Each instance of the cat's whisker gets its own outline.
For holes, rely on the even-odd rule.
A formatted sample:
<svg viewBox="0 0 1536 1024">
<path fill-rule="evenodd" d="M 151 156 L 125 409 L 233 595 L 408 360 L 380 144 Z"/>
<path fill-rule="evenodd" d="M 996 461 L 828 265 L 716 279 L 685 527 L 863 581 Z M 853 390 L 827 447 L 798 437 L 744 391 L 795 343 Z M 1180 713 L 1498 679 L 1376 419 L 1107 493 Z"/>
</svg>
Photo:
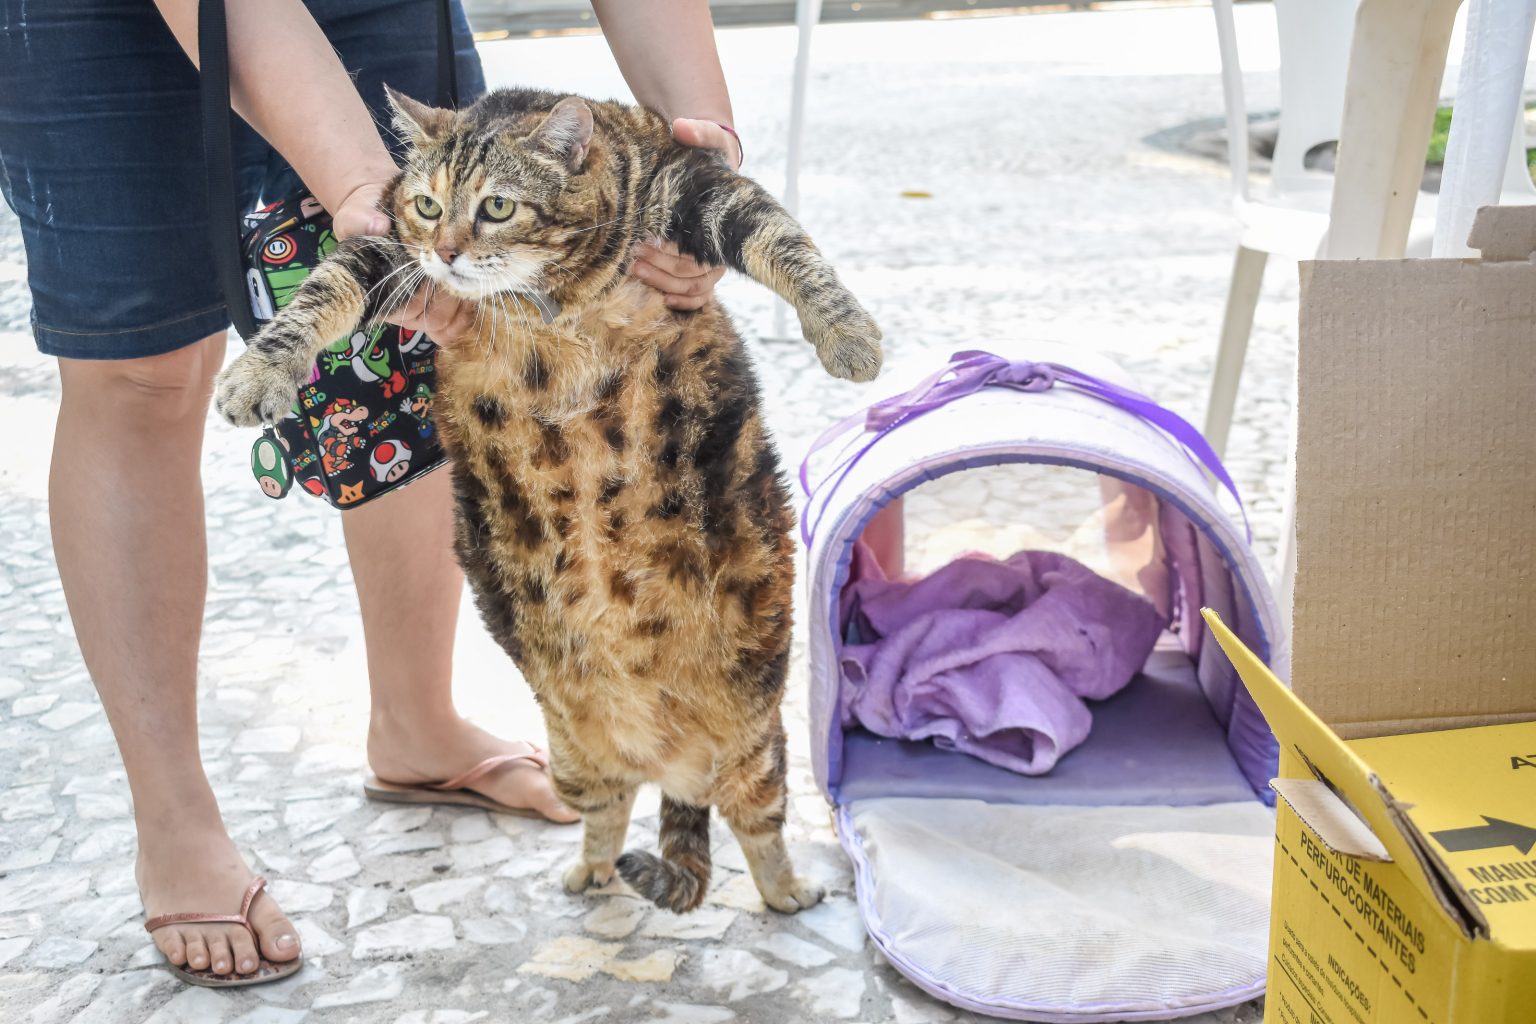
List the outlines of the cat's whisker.
<svg viewBox="0 0 1536 1024">
<path fill-rule="evenodd" d="M 513 312 L 517 317 L 526 337 L 532 337 L 535 329 L 525 308 L 523 300 L 520 296 L 508 293 L 507 299 Z"/>
<path fill-rule="evenodd" d="M 567 236 L 588 233 L 625 221 L 633 219 L 639 219 L 651 213 L 661 211 L 667 208 L 665 204 L 658 204 L 651 207 L 634 211 L 628 214 L 618 216 L 610 220 L 580 228 L 567 230 Z"/>
<path fill-rule="evenodd" d="M 531 333 L 531 327 L 523 310 L 521 300 L 514 294 L 510 292 L 502 292 L 502 299 L 509 321 L 515 316 L 519 324 L 525 333 Z"/>
<path fill-rule="evenodd" d="M 403 272 L 409 272 L 412 268 L 411 264 L 405 263 L 391 271 L 383 277 L 365 293 L 365 306 L 384 285 Z M 390 307 L 386 304 L 380 307 L 388 312 Z"/>
<path fill-rule="evenodd" d="M 406 266 L 415 272 L 408 275 L 399 281 L 388 299 L 381 305 L 381 309 L 397 311 L 400 307 L 416 290 L 425 274 L 424 268 Z"/>
<path fill-rule="evenodd" d="M 542 272 L 555 271 L 564 275 L 571 280 L 575 280 L 579 279 L 579 275 L 573 270 L 562 267 L 556 264 L 549 264 L 542 268 Z"/>
<path fill-rule="evenodd" d="M 482 286 L 478 291 L 475 302 L 473 325 L 478 332 L 481 324 L 482 311 L 485 298 L 485 290 Z"/>
<path fill-rule="evenodd" d="M 406 264 L 407 272 L 395 285 L 388 297 L 381 304 L 380 308 L 394 312 L 414 293 L 424 273 L 422 268 Z"/>
</svg>

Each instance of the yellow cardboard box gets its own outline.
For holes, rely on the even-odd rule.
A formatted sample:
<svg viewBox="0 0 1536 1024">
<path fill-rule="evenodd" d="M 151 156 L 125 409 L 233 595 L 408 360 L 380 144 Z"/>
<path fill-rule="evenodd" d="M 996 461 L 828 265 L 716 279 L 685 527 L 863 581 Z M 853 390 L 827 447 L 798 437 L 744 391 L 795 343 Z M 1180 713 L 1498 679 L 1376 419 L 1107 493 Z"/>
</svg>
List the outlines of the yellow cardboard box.
<svg viewBox="0 0 1536 1024">
<path fill-rule="evenodd" d="M 1303 264 L 1297 452 L 1297 559 L 1291 689 L 1286 687 L 1209 611 L 1206 618 L 1281 742 L 1267 1011 L 1267 1024 L 1536 1024 L 1536 261 L 1536 207 L 1483 209 L 1471 238 L 1482 260 L 1318 262 Z"/>
<path fill-rule="evenodd" d="M 1279 797 L 1266 1024 L 1528 1024 L 1536 1018 L 1536 722 L 1343 740 L 1277 679 L 1212 613 L 1206 613 L 1217 638 L 1233 660 L 1282 744 L 1280 775 L 1272 784 Z"/>
</svg>

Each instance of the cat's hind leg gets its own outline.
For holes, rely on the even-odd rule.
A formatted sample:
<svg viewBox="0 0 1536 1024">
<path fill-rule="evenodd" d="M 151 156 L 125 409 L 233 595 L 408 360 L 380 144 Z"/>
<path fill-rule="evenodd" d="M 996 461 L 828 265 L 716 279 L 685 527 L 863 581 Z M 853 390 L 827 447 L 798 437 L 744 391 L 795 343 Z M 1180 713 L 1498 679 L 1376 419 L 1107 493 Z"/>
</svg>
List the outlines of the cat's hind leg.
<svg viewBox="0 0 1536 1024">
<path fill-rule="evenodd" d="M 790 915 L 819 903 L 825 890 L 795 873 L 783 835 L 787 806 L 787 768 L 785 735 L 780 717 L 775 713 L 770 731 L 765 735 L 760 745 L 747 757 L 722 769 L 716 789 L 715 802 L 739 843 L 755 883 L 767 906 Z"/>
<path fill-rule="evenodd" d="M 381 239 L 353 238 L 343 242 L 309 274 L 288 304 L 249 341 L 247 349 L 217 378 L 215 404 L 220 415 L 236 426 L 255 426 L 280 420 L 295 403 L 300 384 L 308 378 L 317 354 L 328 344 L 350 333 L 361 323 L 382 318 L 393 308 L 379 293 L 388 291 L 388 280 L 401 269 L 398 244 Z"/>
</svg>

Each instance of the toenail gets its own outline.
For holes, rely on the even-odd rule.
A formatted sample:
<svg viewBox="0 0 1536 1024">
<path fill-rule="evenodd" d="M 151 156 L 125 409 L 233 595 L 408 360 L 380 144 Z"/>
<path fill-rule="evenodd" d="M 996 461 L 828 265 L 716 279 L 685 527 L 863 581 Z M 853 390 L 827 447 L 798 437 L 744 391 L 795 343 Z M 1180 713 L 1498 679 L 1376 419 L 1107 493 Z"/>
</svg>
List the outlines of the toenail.
<svg viewBox="0 0 1536 1024">
<path fill-rule="evenodd" d="M 252 961 L 248 959 L 242 961 L 239 968 L 241 973 L 246 974 L 252 973 L 255 970 L 256 964 Z"/>
<path fill-rule="evenodd" d="M 285 951 L 296 947 L 297 943 L 295 936 L 286 933 L 279 936 L 276 940 L 275 945 L 278 950 Z"/>
<path fill-rule="evenodd" d="M 228 962 L 220 960 L 214 963 L 214 970 L 217 972 L 224 972 L 228 970 Z"/>
</svg>

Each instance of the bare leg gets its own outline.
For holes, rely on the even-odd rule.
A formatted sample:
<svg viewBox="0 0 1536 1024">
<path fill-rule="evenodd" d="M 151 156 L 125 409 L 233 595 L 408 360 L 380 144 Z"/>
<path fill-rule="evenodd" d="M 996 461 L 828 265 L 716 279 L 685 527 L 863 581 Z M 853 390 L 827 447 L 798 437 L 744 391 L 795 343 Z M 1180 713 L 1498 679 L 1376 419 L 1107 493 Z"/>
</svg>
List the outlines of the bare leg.
<svg viewBox="0 0 1536 1024">
<path fill-rule="evenodd" d="M 50 511 L 55 554 L 79 644 L 118 741 L 133 797 L 139 842 L 137 874 L 147 916 L 178 912 L 234 913 L 251 874 L 226 832 L 200 761 L 196 717 L 197 656 L 206 589 L 207 565 L 200 455 L 212 377 L 222 361 L 224 338 L 220 335 L 157 358 L 115 361 L 60 360 L 62 394 L 50 478 Z M 158 929 L 154 941 L 173 963 L 225 972 L 255 970 L 255 951 L 246 932 L 236 926 L 193 925 Z M 299 955 L 296 932 L 265 893 L 253 905 L 251 916 L 267 959 L 280 962 Z"/>
<path fill-rule="evenodd" d="M 463 578 L 452 552 L 453 527 L 450 473 L 443 468 L 408 486 L 341 515 L 363 618 L 372 700 L 368 745 L 369 763 L 382 780 L 403 784 L 447 780 L 490 756 L 528 751 L 528 744 L 504 741 L 464 720 L 455 710 L 452 697 L 452 656 Z M 579 818 L 556 797 L 547 774 L 531 766 L 513 764 L 477 781 L 474 789 L 509 806 L 535 809 L 555 821 L 572 822 Z"/>
</svg>

